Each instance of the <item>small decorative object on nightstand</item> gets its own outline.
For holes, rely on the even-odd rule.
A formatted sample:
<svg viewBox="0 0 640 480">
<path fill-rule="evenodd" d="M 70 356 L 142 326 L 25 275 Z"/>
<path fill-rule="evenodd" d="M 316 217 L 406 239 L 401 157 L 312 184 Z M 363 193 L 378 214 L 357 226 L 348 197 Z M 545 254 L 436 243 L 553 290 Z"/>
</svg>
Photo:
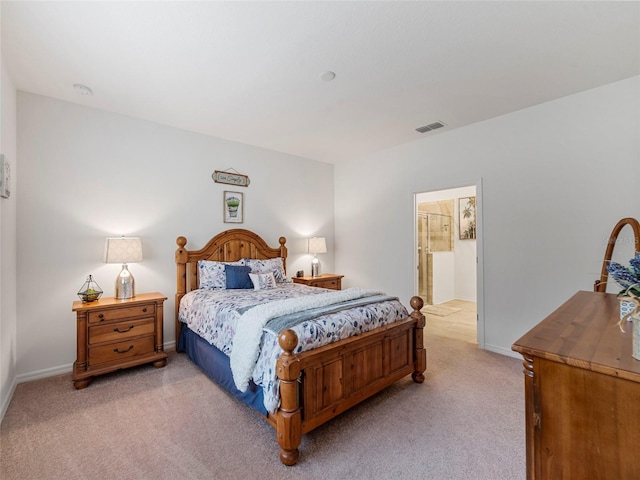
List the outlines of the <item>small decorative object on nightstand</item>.
<svg viewBox="0 0 640 480">
<path fill-rule="evenodd" d="M 293 277 L 293 282 L 310 286 L 330 289 L 337 290 L 341 290 L 341 280 L 345 275 L 329 274 L 324 274 L 317 276 L 311 276 Z"/>
<path fill-rule="evenodd" d="M 134 299 L 119 300 L 113 297 L 104 298 L 89 303 L 74 301 L 72 309 L 77 314 L 77 356 L 73 366 L 72 380 L 76 389 L 86 388 L 95 376 L 138 365 L 153 362 L 154 367 L 165 367 L 167 355 L 163 349 L 163 303 L 168 297 L 156 292 L 137 295 Z"/>
<path fill-rule="evenodd" d="M 83 303 L 96 301 L 100 298 L 103 293 L 103 291 L 93 279 L 92 275 L 88 275 L 87 279 L 83 285 L 77 293 L 79 297 Z"/>
</svg>

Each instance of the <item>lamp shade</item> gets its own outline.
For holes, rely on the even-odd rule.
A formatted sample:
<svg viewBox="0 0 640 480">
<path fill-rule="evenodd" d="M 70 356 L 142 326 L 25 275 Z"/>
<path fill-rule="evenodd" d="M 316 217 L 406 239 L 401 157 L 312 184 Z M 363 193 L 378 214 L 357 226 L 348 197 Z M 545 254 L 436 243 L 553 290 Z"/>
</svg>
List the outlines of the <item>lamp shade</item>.
<svg viewBox="0 0 640 480">
<path fill-rule="evenodd" d="M 309 239 L 308 250 L 309 248 L 309 253 L 315 254 L 322 253 L 327 253 L 327 250 L 325 237 L 313 237 Z"/>
<path fill-rule="evenodd" d="M 105 243 L 104 258 L 104 263 L 120 263 L 122 264 L 140 262 L 143 258 L 142 253 L 142 247 L 140 238 L 136 237 L 119 237 L 117 238 L 107 238 Z"/>
</svg>

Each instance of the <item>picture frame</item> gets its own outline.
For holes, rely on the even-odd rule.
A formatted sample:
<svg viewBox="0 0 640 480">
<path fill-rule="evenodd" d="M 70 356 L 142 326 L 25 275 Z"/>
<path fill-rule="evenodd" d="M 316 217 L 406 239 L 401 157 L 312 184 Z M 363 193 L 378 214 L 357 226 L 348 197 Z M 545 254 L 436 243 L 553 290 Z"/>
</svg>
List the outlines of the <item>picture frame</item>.
<svg viewBox="0 0 640 480">
<path fill-rule="evenodd" d="M 468 197 L 459 198 L 458 210 L 459 220 L 459 240 L 472 240 L 476 239 L 476 196 Z"/>
<path fill-rule="evenodd" d="M 224 191 L 223 206 L 223 213 L 224 223 L 243 223 L 244 211 L 244 203 L 243 192 Z"/>
<path fill-rule="evenodd" d="M 10 165 L 3 154 L 0 154 L 0 197 L 5 198 L 10 198 L 10 181 L 11 177 L 10 172 Z"/>
</svg>

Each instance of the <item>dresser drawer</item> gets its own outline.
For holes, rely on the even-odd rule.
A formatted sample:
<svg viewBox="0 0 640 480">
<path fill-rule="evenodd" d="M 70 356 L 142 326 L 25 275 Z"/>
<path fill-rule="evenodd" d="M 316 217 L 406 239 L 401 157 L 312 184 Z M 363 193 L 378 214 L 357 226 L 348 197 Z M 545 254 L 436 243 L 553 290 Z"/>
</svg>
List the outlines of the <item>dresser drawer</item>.
<svg viewBox="0 0 640 480">
<path fill-rule="evenodd" d="M 154 336 L 150 336 L 131 340 L 94 347 L 89 349 L 88 362 L 90 366 L 113 361 L 126 359 L 140 355 L 150 354 L 154 352 Z"/>
<path fill-rule="evenodd" d="M 120 320 L 118 319 L 155 315 L 155 306 L 154 302 L 149 304 L 137 305 L 121 308 L 113 308 L 106 310 L 97 310 L 88 313 L 88 322 L 92 324 L 115 320 Z"/>
<path fill-rule="evenodd" d="M 154 318 L 151 318 L 113 323 L 89 327 L 89 344 L 92 345 L 107 342 L 116 342 L 123 341 L 129 338 L 147 335 L 153 335 L 155 331 Z"/>
</svg>

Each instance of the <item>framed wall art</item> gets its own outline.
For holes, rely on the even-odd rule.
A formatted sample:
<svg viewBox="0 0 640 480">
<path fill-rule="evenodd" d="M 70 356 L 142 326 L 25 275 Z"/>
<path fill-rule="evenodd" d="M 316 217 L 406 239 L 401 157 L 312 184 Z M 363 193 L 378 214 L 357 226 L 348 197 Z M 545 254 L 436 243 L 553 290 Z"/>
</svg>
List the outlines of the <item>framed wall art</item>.
<svg viewBox="0 0 640 480">
<path fill-rule="evenodd" d="M 470 197 L 459 198 L 459 239 L 461 240 L 476 239 L 476 196 Z"/>
<path fill-rule="evenodd" d="M 243 212 L 244 208 L 243 193 L 228 191 L 224 191 L 224 199 L 223 203 L 224 215 L 224 223 L 243 223 Z"/>
<path fill-rule="evenodd" d="M 3 154 L 0 154 L 0 197 L 9 198 L 10 194 L 10 177 L 11 179 L 10 170 L 10 165 Z"/>
</svg>

